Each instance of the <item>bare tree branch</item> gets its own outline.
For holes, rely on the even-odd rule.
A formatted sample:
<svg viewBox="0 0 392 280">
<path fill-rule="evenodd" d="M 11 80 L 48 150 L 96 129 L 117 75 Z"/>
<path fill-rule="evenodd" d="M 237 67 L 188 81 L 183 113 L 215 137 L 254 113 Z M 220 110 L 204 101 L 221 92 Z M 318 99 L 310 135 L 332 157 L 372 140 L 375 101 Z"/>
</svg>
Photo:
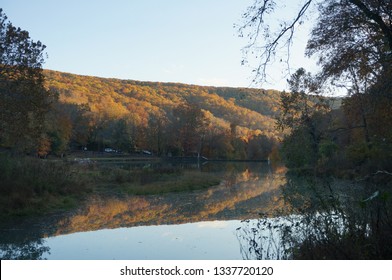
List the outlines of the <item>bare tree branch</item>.
<svg viewBox="0 0 392 280">
<path fill-rule="evenodd" d="M 261 53 L 255 57 L 261 59 L 254 71 L 255 75 L 253 82 L 256 83 L 259 81 L 263 82 L 266 81 L 267 73 L 267 69 L 269 64 L 275 56 L 279 45 L 283 40 L 283 46 L 287 46 L 287 53 L 286 64 L 289 66 L 291 47 L 296 27 L 300 24 L 305 14 L 314 0 L 307 0 L 301 7 L 295 17 L 291 20 L 282 24 L 281 25 L 281 29 L 278 31 L 276 36 L 271 36 L 270 26 L 265 21 L 265 16 L 274 11 L 275 6 L 275 2 L 270 0 L 263 0 L 262 5 L 256 0 L 254 5 L 249 8 L 247 13 L 242 16 L 248 20 L 239 28 L 240 36 L 243 36 L 244 31 L 247 29 L 252 29 L 247 36 L 250 42 L 244 49 L 245 55 L 249 55 L 249 52 L 253 52 L 254 47 L 257 49 L 257 43 L 262 35 L 264 41 L 266 41 L 261 48 Z"/>
<path fill-rule="evenodd" d="M 391 68 L 392 54 L 392 1 L 380 0 L 302 0 L 300 8 L 292 11 L 292 18 L 280 19 L 282 9 L 277 4 L 284 6 L 285 2 L 281 0 L 255 0 L 254 4 L 242 15 L 246 22 L 238 28 L 241 37 L 245 35 L 250 41 L 243 49 L 244 57 L 255 59 L 257 64 L 253 70 L 254 74 L 253 83 L 267 82 L 267 71 L 276 58 L 287 65 L 286 71 L 290 72 L 291 47 L 294 40 L 294 34 L 300 24 L 308 19 L 311 11 L 318 9 L 318 18 L 313 25 L 312 33 L 306 48 L 306 55 L 310 57 L 317 54 L 321 68 L 319 77 L 332 85 L 336 81 L 342 79 L 346 80 L 346 76 L 349 72 L 349 67 L 353 67 L 360 80 L 372 78 L 371 84 L 375 83 L 379 74 Z M 281 51 L 281 47 L 286 47 L 286 51 Z M 280 25 L 276 25 L 280 21 L 284 21 Z M 249 63 L 244 58 L 243 63 Z"/>
</svg>

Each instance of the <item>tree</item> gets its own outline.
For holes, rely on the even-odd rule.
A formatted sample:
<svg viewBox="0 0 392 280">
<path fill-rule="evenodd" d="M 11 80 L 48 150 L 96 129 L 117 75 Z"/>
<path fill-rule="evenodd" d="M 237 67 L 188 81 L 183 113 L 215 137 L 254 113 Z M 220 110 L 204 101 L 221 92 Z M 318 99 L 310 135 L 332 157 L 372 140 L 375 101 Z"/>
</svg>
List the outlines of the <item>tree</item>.
<svg viewBox="0 0 392 280">
<path fill-rule="evenodd" d="M 111 138 L 113 147 L 117 150 L 119 150 L 125 152 L 130 152 L 134 150 L 135 144 L 135 140 L 133 139 L 131 130 L 132 128 L 132 124 L 129 118 L 124 117 L 124 118 L 117 120 L 113 120 L 112 123 L 112 127 L 109 139 Z"/>
<path fill-rule="evenodd" d="M 329 103 L 321 96 L 317 95 L 318 85 L 314 78 L 301 67 L 294 73 L 288 81 L 290 88 L 290 92 L 281 92 L 281 114 L 277 120 L 277 127 L 283 130 L 288 130 L 288 137 L 285 138 L 283 147 L 289 164 L 297 167 L 301 164 L 315 165 L 317 158 L 319 145 L 322 133 L 320 123 L 324 115 L 330 111 Z M 297 148 L 302 145 L 302 149 Z M 302 157 L 301 161 L 297 160 Z"/>
<path fill-rule="evenodd" d="M 281 97 L 280 104 L 280 114 L 277 118 L 277 127 L 282 130 L 292 130 L 304 126 L 311 127 L 312 126 L 313 117 L 318 113 L 324 114 L 330 111 L 329 100 L 318 94 L 319 90 L 318 80 L 303 68 L 299 68 L 287 81 L 288 82 L 290 91 L 288 92 L 283 91 L 280 96 Z"/>
<path fill-rule="evenodd" d="M 171 122 L 171 126 L 172 140 L 171 146 L 174 146 L 177 150 L 184 155 L 190 155 L 194 153 L 199 153 L 203 148 L 203 142 L 205 134 L 205 130 L 208 125 L 208 121 L 203 111 L 197 105 L 185 103 L 179 105 L 173 109 L 173 117 Z"/>
<path fill-rule="evenodd" d="M 322 78 L 340 79 L 344 81 L 350 80 L 354 87 L 362 86 L 356 90 L 364 92 L 368 86 L 377 83 L 379 79 L 386 71 L 390 71 L 392 44 L 392 5 L 391 1 L 370 0 L 370 1 L 347 0 L 345 1 L 329 1 L 320 7 L 320 18 L 313 29 L 311 37 L 307 45 L 307 55 L 318 55 L 319 63 L 322 68 Z"/>
<path fill-rule="evenodd" d="M 319 77 L 324 81 L 328 79 L 337 80 L 352 80 L 352 73 L 356 75 L 363 84 L 375 84 L 384 75 L 391 72 L 390 68 L 392 60 L 392 1 L 369 0 L 365 1 L 357 0 L 310 0 L 302 1 L 300 7 L 297 11 L 292 12 L 292 18 L 275 25 L 271 24 L 272 17 L 279 18 L 275 14 L 284 3 L 284 1 L 267 0 L 255 0 L 254 4 L 248 8 L 247 12 L 243 16 L 245 23 L 239 27 L 240 35 L 247 35 L 251 43 L 245 49 L 254 53 L 261 60 L 256 72 L 256 79 L 265 80 L 268 65 L 272 62 L 281 47 L 287 47 L 287 52 L 284 59 L 289 63 L 290 55 L 290 48 L 293 42 L 296 29 L 307 20 L 310 13 L 318 12 L 318 16 L 306 48 L 306 55 L 311 56 L 317 55 L 321 70 Z M 260 47 L 258 41 L 262 42 Z"/>
<path fill-rule="evenodd" d="M 303 162 L 296 160 L 297 165 L 306 164 L 315 166 L 320 149 L 321 140 L 323 145 L 322 153 L 327 157 L 331 155 L 330 150 L 336 146 L 336 142 L 343 139 L 342 135 L 351 134 L 351 145 L 362 154 L 367 151 L 363 162 L 378 168 L 379 162 L 386 161 L 392 150 L 389 145 L 390 133 L 381 127 L 389 127 L 388 118 L 382 117 L 389 113 L 388 104 L 392 104 L 392 92 L 391 88 L 392 72 L 392 2 L 379 0 L 300 0 L 299 10 L 291 10 L 291 18 L 276 25 L 277 13 L 285 3 L 278 0 L 256 0 L 244 15 L 245 23 L 239 28 L 240 34 L 249 36 L 250 42 L 246 49 L 256 54 L 260 60 L 255 79 L 265 81 L 268 66 L 278 57 L 289 63 L 291 48 L 297 28 L 307 20 L 314 25 L 306 45 L 305 55 L 317 58 L 321 70 L 313 77 L 319 93 L 329 85 L 345 88 L 349 97 L 344 100 L 343 113 L 344 117 L 328 123 L 347 123 L 347 127 L 336 127 L 323 125 L 335 114 L 321 115 L 312 113 L 313 107 L 307 105 L 308 100 L 313 101 L 314 97 L 307 96 L 309 92 L 296 89 L 296 80 L 310 89 L 307 74 L 297 72 L 299 79 L 288 80 L 292 93 L 282 93 L 282 113 L 278 120 L 278 125 L 282 128 L 291 128 L 291 132 L 285 140 L 286 153 L 290 152 L 293 158 L 297 158 L 295 144 L 298 148 L 303 141 L 303 147 L 308 147 L 314 156 Z M 349 151 L 350 145 L 338 147 L 340 151 Z M 373 163 L 368 160 L 374 155 L 381 155 Z M 282 46 L 286 47 L 284 53 L 280 52 Z M 377 112 L 384 111 L 382 115 Z"/>
<path fill-rule="evenodd" d="M 44 77 L 42 71 L 42 65 L 44 61 L 44 52 L 45 46 L 39 41 L 36 42 L 30 39 L 28 32 L 15 27 L 8 21 L 6 16 L 0 8 L 0 145 L 22 151 L 27 151 L 36 150 L 41 146 L 40 141 L 48 138 L 44 135 L 45 129 L 44 125 L 45 116 L 55 95 L 46 90 L 44 86 Z"/>
<path fill-rule="evenodd" d="M 50 152 L 57 155 L 63 155 L 69 148 L 74 149 L 80 149 L 87 146 L 89 134 L 91 118 L 91 113 L 89 108 L 85 103 L 84 105 L 70 104 L 59 102 L 53 102 L 51 110 L 47 115 L 47 133 L 51 140 Z"/>
<path fill-rule="evenodd" d="M 202 155 L 208 158 L 220 159 L 224 159 L 233 158 L 234 148 L 232 144 L 232 139 L 229 131 L 227 129 L 226 131 L 213 125 L 209 125 L 205 132 L 205 137 L 202 152 L 201 150 Z"/>
<path fill-rule="evenodd" d="M 148 146 L 150 150 L 155 152 L 159 155 L 161 155 L 162 154 L 165 141 L 166 130 L 168 120 L 164 114 L 160 112 L 150 114 L 148 119 L 148 123 L 146 129 L 146 131 Z"/>
</svg>

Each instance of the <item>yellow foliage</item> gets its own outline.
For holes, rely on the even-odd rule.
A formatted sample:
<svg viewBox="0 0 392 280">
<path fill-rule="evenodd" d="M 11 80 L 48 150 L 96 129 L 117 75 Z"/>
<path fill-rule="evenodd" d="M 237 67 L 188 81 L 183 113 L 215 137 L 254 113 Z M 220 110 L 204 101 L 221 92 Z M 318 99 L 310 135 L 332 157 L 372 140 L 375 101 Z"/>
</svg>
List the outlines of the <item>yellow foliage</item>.
<svg viewBox="0 0 392 280">
<path fill-rule="evenodd" d="M 203 109 L 211 123 L 222 131 L 229 129 L 232 122 L 238 126 L 238 136 L 246 136 L 251 131 L 261 131 L 269 137 L 276 137 L 275 117 L 278 106 L 279 92 L 270 90 L 265 91 L 256 89 L 242 88 L 228 88 L 210 87 L 170 83 L 141 82 L 129 80 L 109 79 L 71 74 L 45 70 L 47 87 L 59 93 L 60 101 L 64 103 L 77 104 L 88 104 L 92 113 L 111 119 L 120 119 L 131 115 L 137 118 L 137 123 L 146 126 L 150 115 L 165 114 L 164 118 L 169 118 L 173 108 L 184 102 L 194 104 Z"/>
</svg>

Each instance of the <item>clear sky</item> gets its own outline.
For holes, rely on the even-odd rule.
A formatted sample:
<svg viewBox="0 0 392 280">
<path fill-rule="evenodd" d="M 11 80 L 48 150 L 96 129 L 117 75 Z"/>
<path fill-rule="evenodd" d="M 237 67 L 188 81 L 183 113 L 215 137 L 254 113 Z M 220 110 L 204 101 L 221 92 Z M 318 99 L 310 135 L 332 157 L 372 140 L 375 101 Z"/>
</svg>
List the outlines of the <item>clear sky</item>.
<svg viewBox="0 0 392 280">
<path fill-rule="evenodd" d="M 234 25 L 242 22 L 241 15 L 253 0 L 78 0 L 2 0 L 0 6 L 14 25 L 28 31 L 33 40 L 39 40 L 45 44 L 48 57 L 43 68 L 79 74 L 146 81 L 177 82 L 203 85 L 245 87 L 250 86 L 253 76 L 251 66 L 241 66 L 242 54 L 241 49 L 247 44 L 247 40 L 239 37 Z M 270 68 L 270 84 L 263 84 L 264 88 L 284 89 L 286 84 L 280 67 Z M 293 66 L 303 62 L 303 48 L 306 40 L 299 38 L 293 58 Z"/>
</svg>

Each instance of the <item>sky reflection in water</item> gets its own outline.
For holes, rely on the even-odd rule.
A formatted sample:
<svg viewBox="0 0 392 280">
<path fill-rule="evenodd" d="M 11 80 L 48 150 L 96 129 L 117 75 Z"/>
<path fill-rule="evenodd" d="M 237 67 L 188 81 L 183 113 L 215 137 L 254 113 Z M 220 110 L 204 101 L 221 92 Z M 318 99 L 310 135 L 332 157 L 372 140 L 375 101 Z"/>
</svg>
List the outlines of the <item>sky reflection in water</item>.
<svg viewBox="0 0 392 280">
<path fill-rule="evenodd" d="M 204 222 L 176 225 L 144 226 L 127 228 L 109 229 L 87 232 L 82 232 L 59 236 L 45 239 L 45 245 L 50 247 L 50 254 L 46 254 L 42 257 L 49 259 L 149 259 L 180 259 L 184 260 L 195 259 L 242 259 L 240 249 L 236 235 L 236 230 L 242 223 L 237 220 L 230 221 L 218 221 Z"/>
<path fill-rule="evenodd" d="M 208 170 L 202 172 L 218 172 L 223 178 L 221 185 L 202 190 L 151 196 L 138 196 L 103 198 L 92 198 L 86 205 L 75 212 L 60 218 L 48 218 L 46 222 L 39 221 L 29 225 L 15 225 L 1 230 L 5 233 L 0 239 L 0 253 L 7 254 L 12 258 L 32 258 L 31 255 L 16 251 L 26 245 L 31 250 L 40 252 L 35 258 L 52 259 L 188 259 L 242 259 L 241 245 L 235 230 L 242 226 L 241 220 L 258 218 L 260 213 L 271 213 L 283 205 L 278 198 L 280 194 L 280 186 L 285 183 L 285 176 L 271 171 L 267 164 L 237 164 L 235 165 L 210 165 Z"/>
</svg>

